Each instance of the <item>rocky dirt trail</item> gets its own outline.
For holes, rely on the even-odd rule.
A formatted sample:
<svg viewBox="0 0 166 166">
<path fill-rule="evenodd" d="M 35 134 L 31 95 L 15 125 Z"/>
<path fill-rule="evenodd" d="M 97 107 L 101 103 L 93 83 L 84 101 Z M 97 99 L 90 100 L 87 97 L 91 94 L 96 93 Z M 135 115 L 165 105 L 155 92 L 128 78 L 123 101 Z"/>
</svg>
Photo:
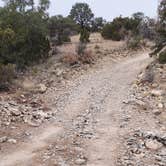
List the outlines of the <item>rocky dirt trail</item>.
<svg viewBox="0 0 166 166">
<path fill-rule="evenodd" d="M 0 166 L 68 166 L 77 165 L 100 166 L 110 166 L 123 165 L 122 161 L 119 158 L 123 149 L 124 136 L 127 135 L 133 130 L 137 128 L 145 129 L 150 126 L 145 125 L 149 122 L 151 127 L 155 127 L 155 124 L 145 117 L 138 117 L 132 113 L 132 105 L 125 106 L 125 100 L 131 98 L 131 94 L 130 91 L 132 82 L 134 81 L 141 70 L 145 68 L 150 61 L 147 52 L 133 57 L 125 58 L 121 61 L 112 63 L 109 59 L 109 57 L 105 57 L 97 66 L 79 77 L 69 82 L 65 89 L 64 89 L 58 94 L 56 94 L 56 90 L 52 87 L 42 96 L 43 100 L 49 103 L 56 115 L 54 119 L 49 122 L 44 124 L 37 128 L 31 130 L 31 136 L 26 140 L 21 143 L 17 143 L 11 150 L 7 150 L 2 154 L 0 154 Z"/>
</svg>

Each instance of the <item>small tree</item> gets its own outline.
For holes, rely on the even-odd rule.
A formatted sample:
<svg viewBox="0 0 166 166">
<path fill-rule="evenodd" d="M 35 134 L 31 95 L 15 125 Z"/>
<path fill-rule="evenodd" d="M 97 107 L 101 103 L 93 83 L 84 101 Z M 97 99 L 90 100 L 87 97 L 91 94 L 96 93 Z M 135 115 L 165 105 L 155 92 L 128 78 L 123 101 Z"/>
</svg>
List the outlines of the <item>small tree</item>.
<svg viewBox="0 0 166 166">
<path fill-rule="evenodd" d="M 83 41 L 88 42 L 89 40 L 89 36 L 87 39 L 89 29 L 92 23 L 92 18 L 93 20 L 94 15 L 91 10 L 88 4 L 84 3 L 76 3 L 72 8 L 70 12 L 70 16 L 75 22 L 77 24 L 80 26 L 81 32 L 80 41 Z"/>
</svg>

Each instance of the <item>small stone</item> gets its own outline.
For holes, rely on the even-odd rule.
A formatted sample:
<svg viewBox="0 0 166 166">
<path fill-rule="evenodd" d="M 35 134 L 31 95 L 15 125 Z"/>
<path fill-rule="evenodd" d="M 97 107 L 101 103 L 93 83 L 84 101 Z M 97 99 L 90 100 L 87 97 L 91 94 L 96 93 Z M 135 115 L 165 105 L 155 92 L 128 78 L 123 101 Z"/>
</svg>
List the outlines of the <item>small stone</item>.
<svg viewBox="0 0 166 166">
<path fill-rule="evenodd" d="M 152 150 L 156 150 L 160 149 L 163 145 L 159 142 L 155 140 L 147 140 L 145 143 L 145 144 L 147 148 Z"/>
<path fill-rule="evenodd" d="M 80 159 L 80 158 L 76 160 L 75 163 L 75 164 L 79 165 L 83 165 L 86 164 L 86 160 L 84 159 Z"/>
<path fill-rule="evenodd" d="M 17 140 L 13 139 L 9 139 L 8 142 L 14 144 L 18 143 L 17 142 Z"/>
<path fill-rule="evenodd" d="M 45 93 L 47 89 L 47 88 L 44 84 L 40 84 L 36 87 L 38 88 L 38 92 L 41 93 Z"/>
<path fill-rule="evenodd" d="M 147 104 L 144 102 L 140 100 L 136 100 L 135 103 L 140 106 L 144 108 L 145 110 L 147 108 Z"/>
<path fill-rule="evenodd" d="M 129 101 L 123 100 L 124 105 L 125 104 L 129 104 Z"/>
<path fill-rule="evenodd" d="M 158 108 L 162 109 L 164 106 L 162 103 L 159 103 L 158 106 Z"/>
<path fill-rule="evenodd" d="M 151 93 L 152 96 L 162 96 L 163 95 L 163 91 L 161 90 L 152 90 Z"/>
<path fill-rule="evenodd" d="M 56 72 L 56 74 L 58 77 L 62 75 L 63 74 L 63 70 L 61 69 L 57 69 Z"/>
<path fill-rule="evenodd" d="M 2 137 L 0 139 L 0 143 L 8 142 L 6 141 L 8 140 L 7 136 Z"/>
<path fill-rule="evenodd" d="M 153 83 L 152 86 L 153 88 L 157 88 L 158 86 L 158 84 L 157 83 Z"/>
<path fill-rule="evenodd" d="M 161 111 L 157 109 L 156 109 L 152 111 L 154 112 L 153 113 L 157 116 L 161 114 Z"/>
<path fill-rule="evenodd" d="M 22 114 L 21 113 L 18 109 L 14 108 L 11 108 L 13 109 L 9 109 L 11 110 L 11 114 L 14 116 L 18 116 Z"/>
</svg>

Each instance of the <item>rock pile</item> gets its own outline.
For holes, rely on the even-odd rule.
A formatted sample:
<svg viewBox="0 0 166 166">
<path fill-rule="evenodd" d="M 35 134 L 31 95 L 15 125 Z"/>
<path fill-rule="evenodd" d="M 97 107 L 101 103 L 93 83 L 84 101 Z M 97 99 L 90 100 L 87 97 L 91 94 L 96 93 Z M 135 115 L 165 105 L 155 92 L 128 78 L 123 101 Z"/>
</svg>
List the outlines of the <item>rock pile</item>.
<svg viewBox="0 0 166 166">
<path fill-rule="evenodd" d="M 32 126 L 37 126 L 41 124 L 44 120 L 47 120 L 53 117 L 53 115 L 51 111 L 48 108 L 44 107 L 43 102 L 39 100 L 35 100 L 32 96 L 30 97 L 29 98 L 23 95 L 20 96 L 20 97 L 15 100 L 12 99 L 7 101 L 0 101 L 0 125 L 1 127 L 6 126 L 8 126 L 15 123 L 24 123 L 28 124 Z"/>
<path fill-rule="evenodd" d="M 141 165 L 142 166 L 147 166 L 151 165 L 156 166 L 165 166 L 166 164 L 166 135 L 158 133 L 148 132 L 143 132 L 139 130 L 137 131 L 136 131 L 129 137 L 127 137 L 126 143 L 125 147 L 127 150 L 123 156 L 119 161 L 119 166 L 121 165 L 126 166 L 130 165 L 137 166 Z"/>
</svg>

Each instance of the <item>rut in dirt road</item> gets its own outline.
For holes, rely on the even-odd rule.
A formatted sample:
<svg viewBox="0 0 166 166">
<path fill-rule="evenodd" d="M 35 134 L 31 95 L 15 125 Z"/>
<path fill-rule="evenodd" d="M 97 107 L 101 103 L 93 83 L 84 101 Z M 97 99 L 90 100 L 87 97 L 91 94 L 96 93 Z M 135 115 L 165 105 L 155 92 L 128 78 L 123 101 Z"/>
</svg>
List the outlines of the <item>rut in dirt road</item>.
<svg viewBox="0 0 166 166">
<path fill-rule="evenodd" d="M 54 125 L 56 124 L 61 127 L 58 130 L 58 136 L 56 136 L 56 132 L 52 131 L 51 134 L 40 134 L 33 137 L 28 143 L 24 144 L 14 152 L 0 156 L 0 166 L 15 166 L 16 164 L 22 166 L 51 166 L 55 165 L 55 161 L 60 165 L 70 166 L 79 164 L 78 159 L 82 160 L 82 165 L 95 166 L 116 166 L 117 159 L 118 153 L 119 155 L 120 144 L 122 140 L 121 136 L 124 132 L 120 127 L 124 115 L 122 111 L 123 104 L 123 100 L 129 97 L 129 92 L 131 84 L 136 78 L 137 75 L 150 61 L 147 53 L 126 59 L 113 65 L 107 58 L 102 61 L 97 68 L 81 76 L 73 82 L 71 87 L 62 95 L 56 103 L 56 110 L 58 110 L 56 121 L 52 126 L 45 127 L 44 131 L 55 130 Z M 56 142 L 56 139 L 70 139 L 73 135 L 77 135 L 81 141 L 80 146 L 84 152 L 85 158 L 78 155 L 62 156 L 58 152 L 48 160 L 44 161 L 40 160 L 41 161 L 35 159 L 40 157 L 38 151 L 42 149 L 44 151 L 49 146 L 50 142 L 46 143 L 52 136 L 53 134 L 55 138 L 51 140 L 51 143 Z M 43 97 L 54 105 L 54 91 L 50 90 Z M 33 142 L 36 142 L 36 138 L 39 138 L 39 143 L 35 146 Z M 38 131 L 43 132 L 43 128 L 39 127 Z M 70 148 L 72 146 L 69 142 L 66 146 Z M 59 160 L 60 156 L 62 160 Z"/>
</svg>

